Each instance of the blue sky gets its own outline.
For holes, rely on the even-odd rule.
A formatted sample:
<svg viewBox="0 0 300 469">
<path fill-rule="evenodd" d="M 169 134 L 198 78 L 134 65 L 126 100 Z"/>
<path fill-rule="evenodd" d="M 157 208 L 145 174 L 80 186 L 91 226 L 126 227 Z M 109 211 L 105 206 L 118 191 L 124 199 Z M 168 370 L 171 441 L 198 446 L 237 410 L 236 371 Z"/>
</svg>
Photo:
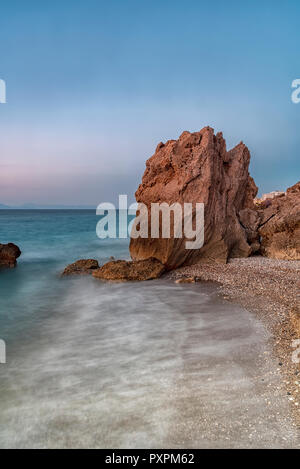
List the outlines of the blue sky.
<svg viewBox="0 0 300 469">
<path fill-rule="evenodd" d="M 197 131 L 207 124 L 223 132 L 229 149 L 243 139 L 252 153 L 251 172 L 261 192 L 286 188 L 300 179 L 299 144 L 300 105 L 291 102 L 291 82 L 300 77 L 299 42 L 300 1 L 296 0 L 282 1 L 181 1 L 81 0 L 44 2 L 29 0 L 25 2 L 13 0 L 0 5 L 0 77 L 7 82 L 7 104 L 0 104 L 0 203 L 15 204 L 29 202 L 44 204 L 97 204 L 104 201 L 114 201 L 119 193 L 127 193 L 132 199 L 145 167 L 145 160 L 152 155 L 158 142 L 177 137 L 185 130 Z"/>
</svg>

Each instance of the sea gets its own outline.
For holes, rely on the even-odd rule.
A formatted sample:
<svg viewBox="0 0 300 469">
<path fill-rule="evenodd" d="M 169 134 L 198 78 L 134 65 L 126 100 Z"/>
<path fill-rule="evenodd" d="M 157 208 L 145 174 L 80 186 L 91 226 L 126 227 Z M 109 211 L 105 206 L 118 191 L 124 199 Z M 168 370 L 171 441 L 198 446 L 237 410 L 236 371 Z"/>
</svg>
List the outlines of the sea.
<svg viewBox="0 0 300 469">
<path fill-rule="evenodd" d="M 286 446 L 292 430 L 279 423 L 277 412 L 287 413 L 281 401 L 266 429 L 260 420 L 269 391 L 263 382 L 264 368 L 257 372 L 257 361 L 266 342 L 265 331 L 250 313 L 220 298 L 216 284 L 177 284 L 166 278 L 145 282 L 109 283 L 87 276 L 61 278 L 60 274 L 66 265 L 83 258 L 97 259 L 101 265 L 113 256 L 117 259 L 129 259 L 129 239 L 99 239 L 96 234 L 98 218 L 94 210 L 0 210 L 0 243 L 16 243 L 22 252 L 16 269 L 0 270 L 0 338 L 6 346 L 6 363 L 0 363 L 0 448 L 154 448 L 215 447 Z M 255 423 L 260 438 L 253 443 L 248 432 L 250 422 Z"/>
</svg>

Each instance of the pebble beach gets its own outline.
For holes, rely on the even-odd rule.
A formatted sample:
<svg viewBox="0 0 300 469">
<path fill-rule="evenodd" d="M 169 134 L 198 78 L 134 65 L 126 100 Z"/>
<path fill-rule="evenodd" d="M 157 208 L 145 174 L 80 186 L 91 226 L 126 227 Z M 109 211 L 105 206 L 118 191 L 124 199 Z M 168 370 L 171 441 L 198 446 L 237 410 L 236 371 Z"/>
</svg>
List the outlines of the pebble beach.
<svg viewBox="0 0 300 469">
<path fill-rule="evenodd" d="M 219 293 L 226 300 L 231 301 L 243 307 L 254 314 L 259 318 L 270 333 L 272 347 L 284 383 L 292 414 L 299 429 L 300 429 L 300 363 L 295 362 L 296 350 L 294 342 L 300 338 L 300 261 L 291 261 L 267 258 L 260 256 L 254 256 L 248 258 L 232 259 L 226 264 L 199 264 L 180 268 L 167 275 L 171 278 L 180 281 L 210 281 L 219 283 Z"/>
</svg>

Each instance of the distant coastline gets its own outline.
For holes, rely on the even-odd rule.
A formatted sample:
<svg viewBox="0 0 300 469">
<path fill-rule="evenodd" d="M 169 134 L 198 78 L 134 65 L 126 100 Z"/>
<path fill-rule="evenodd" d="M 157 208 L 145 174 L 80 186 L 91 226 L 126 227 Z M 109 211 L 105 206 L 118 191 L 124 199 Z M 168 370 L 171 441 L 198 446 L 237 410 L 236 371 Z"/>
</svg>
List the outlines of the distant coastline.
<svg viewBox="0 0 300 469">
<path fill-rule="evenodd" d="M 53 210 L 96 210 L 96 206 L 86 205 L 41 205 L 30 203 L 25 203 L 27 204 L 17 205 L 10 205 L 0 204 L 0 210 L 48 210 L 46 209 Z"/>
</svg>

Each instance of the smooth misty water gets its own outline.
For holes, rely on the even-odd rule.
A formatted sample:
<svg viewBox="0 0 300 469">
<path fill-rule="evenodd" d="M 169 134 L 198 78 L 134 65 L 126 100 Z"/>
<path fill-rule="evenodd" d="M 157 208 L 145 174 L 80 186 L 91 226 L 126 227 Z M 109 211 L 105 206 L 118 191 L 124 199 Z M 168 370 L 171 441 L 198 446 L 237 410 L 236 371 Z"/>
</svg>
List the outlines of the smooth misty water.
<svg viewBox="0 0 300 469">
<path fill-rule="evenodd" d="M 107 284 L 90 277 L 60 278 L 59 274 L 67 264 L 79 258 L 97 258 L 101 264 L 111 257 L 128 258 L 128 240 L 99 240 L 95 233 L 97 218 L 93 211 L 0 211 L 0 242 L 16 242 L 23 252 L 16 270 L 0 271 L 0 338 L 7 342 L 7 365 L 0 365 L 0 447 L 196 447 L 253 446 L 248 427 L 255 424 L 256 432 L 254 446 L 291 446 L 295 437 L 290 422 L 285 420 L 288 410 L 279 392 L 277 398 L 274 389 L 278 384 L 273 362 L 258 370 L 257 362 L 266 342 L 265 331 L 247 312 L 218 299 L 214 285 L 178 285 L 166 280 L 139 283 Z M 267 431 L 261 418 L 270 399 Z"/>
<path fill-rule="evenodd" d="M 59 275 L 66 265 L 81 258 L 97 258 L 100 263 L 107 262 L 112 255 L 124 259 L 129 258 L 128 247 L 128 240 L 111 239 L 101 240 L 96 236 L 96 225 L 99 220 L 94 210 L 0 210 L 0 239 L 2 243 L 13 242 L 19 246 L 22 252 L 16 270 L 1 272 L 0 289 L 0 332 L 7 338 L 16 335 L 17 329 L 24 332 L 24 328 L 32 328 L 32 322 L 36 323 L 43 315 L 55 310 L 66 293 L 66 285 L 60 280 Z"/>
</svg>

